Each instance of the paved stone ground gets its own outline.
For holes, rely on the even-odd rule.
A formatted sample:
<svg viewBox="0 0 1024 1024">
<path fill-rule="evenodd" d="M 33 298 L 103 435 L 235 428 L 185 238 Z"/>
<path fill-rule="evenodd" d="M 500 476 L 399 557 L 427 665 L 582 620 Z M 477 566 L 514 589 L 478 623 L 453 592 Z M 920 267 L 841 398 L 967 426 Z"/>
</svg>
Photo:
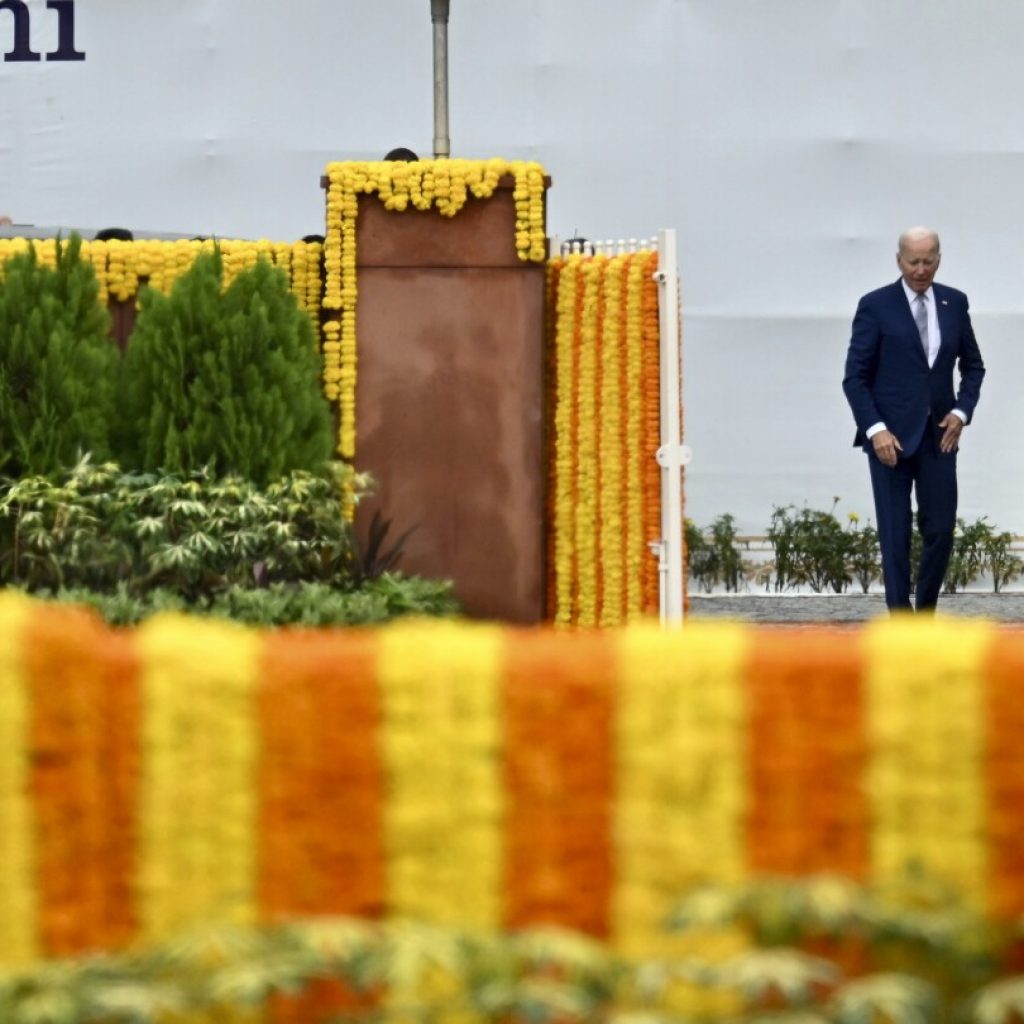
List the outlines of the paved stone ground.
<svg viewBox="0 0 1024 1024">
<path fill-rule="evenodd" d="M 758 593 L 701 595 L 690 593 L 690 617 L 694 619 L 723 618 L 765 623 L 854 623 L 867 621 L 886 615 L 884 599 L 880 594 L 823 595 L 787 594 L 778 595 Z M 938 613 L 943 616 L 985 618 L 1002 622 L 1024 622 L 1024 593 L 1017 592 L 1005 594 L 981 593 L 962 593 L 940 597 Z"/>
</svg>

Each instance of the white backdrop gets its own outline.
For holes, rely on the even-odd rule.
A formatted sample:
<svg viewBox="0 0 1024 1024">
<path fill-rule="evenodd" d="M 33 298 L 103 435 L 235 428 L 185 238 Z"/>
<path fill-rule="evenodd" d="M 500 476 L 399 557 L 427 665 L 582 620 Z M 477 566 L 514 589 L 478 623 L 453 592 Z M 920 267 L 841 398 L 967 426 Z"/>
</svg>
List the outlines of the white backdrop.
<svg viewBox="0 0 1024 1024">
<path fill-rule="evenodd" d="M 1024 534 L 1024 461 L 1017 398 L 1024 372 L 1019 336 L 1024 319 L 1024 117 L 1024 4 L 996 0 L 450 0 L 452 155 L 538 159 L 552 175 L 548 230 L 564 238 L 650 235 L 663 226 L 678 229 L 684 312 L 687 440 L 696 453 L 687 481 L 687 512 L 700 523 L 730 511 L 745 532 L 763 533 L 773 505 L 793 503 L 871 514 L 865 458 L 851 447 L 853 425 L 839 386 L 850 321 L 859 294 L 896 278 L 895 239 L 902 228 L 924 222 L 942 232 L 944 259 L 938 279 L 968 291 L 989 375 L 961 456 L 961 512 Z M 322 229 L 321 170 L 332 159 L 376 159 L 398 144 L 430 156 L 432 133 L 430 0 L 74 0 L 76 47 L 87 55 L 83 62 L 0 63 L 0 211 L 23 223 L 292 239 Z M 36 51 L 56 50 L 56 14 L 41 0 L 28 0 Z M 13 17 L 0 10 L 0 54 L 13 45 Z"/>
</svg>

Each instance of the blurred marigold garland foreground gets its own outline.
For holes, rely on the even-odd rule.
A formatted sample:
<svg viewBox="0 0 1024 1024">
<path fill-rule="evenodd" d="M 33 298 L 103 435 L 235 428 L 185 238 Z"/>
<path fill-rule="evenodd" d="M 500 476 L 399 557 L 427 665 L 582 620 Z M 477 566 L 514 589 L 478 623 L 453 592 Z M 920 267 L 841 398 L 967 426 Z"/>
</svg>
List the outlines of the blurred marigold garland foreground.
<svg viewBox="0 0 1024 1024">
<path fill-rule="evenodd" d="M 418 622 L 371 630 L 265 632 L 165 615 L 129 632 L 108 629 L 88 613 L 1 593 L 0 606 L 0 961 L 9 964 L 168 934 L 207 919 L 245 923 L 314 912 L 421 919 L 490 929 L 553 921 L 606 939 L 632 956 L 655 948 L 669 901 L 701 884 L 735 884 L 754 876 L 835 872 L 872 887 L 897 890 L 909 867 L 919 866 L 978 913 L 1005 920 L 1024 914 L 1023 802 L 1024 762 L 1016 688 L 1024 658 L 1024 633 L 980 623 L 881 622 L 862 630 L 774 630 L 698 622 L 679 632 L 639 624 L 620 631 L 575 631 Z"/>
</svg>

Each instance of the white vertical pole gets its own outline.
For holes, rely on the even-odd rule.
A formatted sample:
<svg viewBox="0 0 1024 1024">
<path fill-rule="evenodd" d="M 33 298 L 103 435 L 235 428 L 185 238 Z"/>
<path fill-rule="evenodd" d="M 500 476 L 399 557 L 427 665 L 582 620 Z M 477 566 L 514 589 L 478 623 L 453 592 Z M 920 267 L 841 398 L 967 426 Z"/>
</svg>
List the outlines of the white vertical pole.
<svg viewBox="0 0 1024 1024">
<path fill-rule="evenodd" d="M 659 266 L 654 276 L 658 284 L 660 333 L 660 414 L 661 443 L 657 455 L 662 481 L 662 536 L 659 554 L 659 567 L 661 583 L 661 620 L 663 625 L 682 624 L 684 612 L 683 488 L 682 471 L 691 454 L 682 444 L 682 381 L 678 266 L 676 233 L 674 229 L 664 229 L 657 234 Z"/>
</svg>

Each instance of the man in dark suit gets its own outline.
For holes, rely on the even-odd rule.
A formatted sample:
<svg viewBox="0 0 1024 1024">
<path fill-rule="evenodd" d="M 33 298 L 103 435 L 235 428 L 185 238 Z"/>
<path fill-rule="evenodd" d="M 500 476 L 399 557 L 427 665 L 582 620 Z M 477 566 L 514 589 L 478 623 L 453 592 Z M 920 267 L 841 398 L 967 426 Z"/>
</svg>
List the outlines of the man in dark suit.
<svg viewBox="0 0 1024 1024">
<path fill-rule="evenodd" d="M 896 282 L 863 296 L 855 314 L 842 384 L 857 426 L 854 444 L 863 447 L 868 457 L 878 525 L 887 606 L 891 611 L 910 610 L 912 489 L 916 495 L 918 528 L 923 542 L 914 603 L 918 612 L 934 612 L 951 553 L 957 512 L 956 458 L 961 431 L 972 419 L 985 370 L 971 324 L 967 297 L 963 292 L 932 282 L 941 260 L 938 234 L 926 228 L 912 228 L 900 235 L 897 260 L 902 277 Z M 954 389 L 954 368 L 959 372 L 958 390 Z"/>
</svg>

